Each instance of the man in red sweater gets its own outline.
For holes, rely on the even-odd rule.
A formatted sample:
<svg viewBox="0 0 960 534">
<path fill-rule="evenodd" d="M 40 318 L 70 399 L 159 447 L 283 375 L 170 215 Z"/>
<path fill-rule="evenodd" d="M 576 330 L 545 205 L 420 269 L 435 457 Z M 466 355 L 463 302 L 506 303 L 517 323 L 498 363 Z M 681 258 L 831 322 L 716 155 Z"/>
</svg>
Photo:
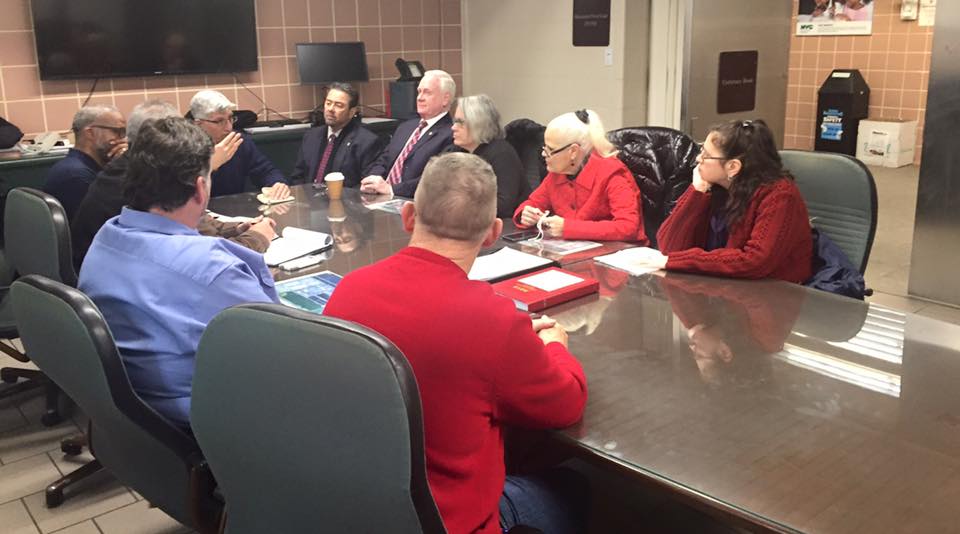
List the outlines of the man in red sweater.
<svg viewBox="0 0 960 534">
<path fill-rule="evenodd" d="M 412 234 L 409 246 L 389 258 L 349 274 L 339 283 L 323 313 L 356 322 L 378 331 L 396 344 L 409 360 L 419 385 L 423 411 L 428 479 L 444 523 L 450 533 L 496 533 L 520 523 L 551 533 L 575 532 L 580 527 L 562 492 L 538 477 L 509 477 L 505 488 L 503 426 L 542 429 L 568 426 L 581 418 L 586 399 L 586 379 L 580 363 L 567 351 L 567 333 L 550 319 L 533 320 L 516 310 L 511 300 L 496 295 L 488 283 L 467 280 L 467 275 L 481 248 L 495 242 L 501 231 L 503 222 L 496 218 L 496 178 L 490 166 L 476 155 L 457 153 L 434 158 L 425 168 L 413 203 L 406 203 L 401 214 L 405 229 Z"/>
</svg>

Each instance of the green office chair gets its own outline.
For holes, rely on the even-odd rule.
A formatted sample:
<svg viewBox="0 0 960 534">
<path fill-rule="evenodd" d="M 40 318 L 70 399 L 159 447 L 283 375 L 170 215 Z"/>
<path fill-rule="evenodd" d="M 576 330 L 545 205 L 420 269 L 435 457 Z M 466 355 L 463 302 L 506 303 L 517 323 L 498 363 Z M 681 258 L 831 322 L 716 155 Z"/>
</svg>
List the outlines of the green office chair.
<svg viewBox="0 0 960 534">
<path fill-rule="evenodd" d="M 354 532 L 441 533 L 445 531 L 427 484 L 420 399 L 415 378 L 404 356 L 384 337 L 359 325 L 276 305 L 252 304 L 229 308 L 212 319 L 200 341 L 193 384 L 191 424 L 227 503 L 226 528 L 230 534 L 274 532 Z"/>
<path fill-rule="evenodd" d="M 794 176 L 798 187 L 806 202 L 813 225 L 826 234 L 840 247 L 854 265 L 858 267 L 861 274 L 865 272 L 875 234 L 877 221 L 877 193 L 874 178 L 866 166 L 854 158 L 842 154 L 793 150 L 781 150 L 780 154 L 784 165 Z"/>
<path fill-rule="evenodd" d="M 213 482 L 198 446 L 194 440 L 147 405 L 133 391 L 109 329 L 102 315 L 90 299 L 77 290 L 41 276 L 29 275 L 15 281 L 10 292 L 22 342 L 37 363 L 90 417 L 90 448 L 97 460 L 122 482 L 178 521 L 202 532 L 216 532 L 223 504 L 212 496 Z"/>
<path fill-rule="evenodd" d="M 38 190 L 27 188 L 15 188 L 8 193 L 4 214 L 4 230 L 6 270 L 20 275 L 29 274 L 40 274 L 70 285 L 75 285 L 77 281 L 76 273 L 70 261 L 71 256 L 69 226 L 64 210 L 56 199 Z M 57 425 L 63 419 L 59 409 L 59 391 L 55 384 L 47 379 L 41 371 L 16 368 L 5 368 L 0 371 L 0 377 L 6 383 L 16 383 L 20 378 L 25 380 L 5 389 L 1 395 L 6 396 L 37 387 L 45 387 L 47 391 L 46 411 L 42 417 L 43 424 L 49 426 Z M 10 340 L 19 336 L 6 297 L 0 303 L 0 337 Z M 26 362 L 30 361 L 27 355 L 19 353 L 6 344 L 0 344 L 0 350 L 19 361 Z M 9 286 L 9 279 L 2 285 Z"/>
</svg>

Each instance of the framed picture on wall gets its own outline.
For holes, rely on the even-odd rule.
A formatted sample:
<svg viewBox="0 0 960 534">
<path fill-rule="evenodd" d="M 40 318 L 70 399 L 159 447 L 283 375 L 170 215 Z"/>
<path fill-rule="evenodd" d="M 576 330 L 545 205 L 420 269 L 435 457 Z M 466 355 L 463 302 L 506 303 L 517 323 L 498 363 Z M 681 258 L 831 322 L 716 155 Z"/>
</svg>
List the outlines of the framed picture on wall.
<svg viewBox="0 0 960 534">
<path fill-rule="evenodd" d="M 872 26 L 874 3 L 881 0 L 799 0 L 798 7 L 796 34 L 800 36 L 819 35 L 870 35 L 872 31 Z"/>
</svg>

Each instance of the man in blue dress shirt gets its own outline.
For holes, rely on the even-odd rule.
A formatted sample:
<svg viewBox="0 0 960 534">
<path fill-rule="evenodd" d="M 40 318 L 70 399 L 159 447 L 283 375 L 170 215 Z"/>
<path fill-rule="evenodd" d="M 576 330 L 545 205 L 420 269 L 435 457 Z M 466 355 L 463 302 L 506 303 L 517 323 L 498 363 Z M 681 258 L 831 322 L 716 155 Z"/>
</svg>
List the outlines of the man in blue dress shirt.
<svg viewBox="0 0 960 534">
<path fill-rule="evenodd" d="M 68 219 L 72 219 L 77 208 L 97 174 L 106 163 L 127 151 L 126 123 L 122 114 L 112 105 L 89 105 L 78 110 L 73 119 L 71 128 L 75 137 L 75 146 L 69 150 L 65 158 L 54 164 L 48 172 L 43 190 L 56 198 L 64 208 Z"/>
<path fill-rule="evenodd" d="M 130 149 L 125 197 L 127 203 L 120 215 L 108 220 L 94 238 L 79 275 L 79 288 L 96 303 L 110 326 L 134 390 L 158 412 L 180 426 L 189 427 L 190 400 L 195 354 L 202 332 L 213 317 L 227 307 L 248 302 L 278 302 L 273 280 L 260 254 L 228 240 L 200 235 L 196 229 L 211 196 L 210 163 L 213 147 L 210 137 L 184 118 L 170 117 L 145 122 L 139 129 L 137 143 Z"/>
<path fill-rule="evenodd" d="M 213 90 L 202 90 L 195 94 L 190 103 L 190 114 L 195 124 L 208 134 L 214 144 L 219 143 L 229 135 L 239 135 L 239 147 L 230 159 L 212 173 L 212 193 L 214 197 L 244 192 L 247 180 L 251 181 L 257 188 L 270 187 L 269 197 L 276 199 L 288 198 L 290 192 L 287 180 L 283 175 L 263 153 L 259 151 L 249 135 L 233 133 L 234 120 L 233 113 L 236 105 L 220 92 Z"/>
</svg>

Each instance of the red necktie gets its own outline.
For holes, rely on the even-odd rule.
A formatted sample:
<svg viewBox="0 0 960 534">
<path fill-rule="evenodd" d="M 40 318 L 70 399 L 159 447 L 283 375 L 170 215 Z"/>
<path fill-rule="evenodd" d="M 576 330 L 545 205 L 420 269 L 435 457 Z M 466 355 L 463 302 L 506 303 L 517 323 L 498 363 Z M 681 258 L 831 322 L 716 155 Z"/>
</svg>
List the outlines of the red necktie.
<svg viewBox="0 0 960 534">
<path fill-rule="evenodd" d="M 406 143 L 390 170 L 387 180 L 390 184 L 400 184 L 404 163 L 418 141 L 424 128 L 426 127 L 427 123 L 425 120 L 421 120 L 418 126 Z"/>
<path fill-rule="evenodd" d="M 325 171 L 331 155 L 336 137 L 334 134 L 330 134 L 328 141 L 321 158 L 315 178 L 314 183 L 320 183 L 324 181 Z"/>
</svg>

